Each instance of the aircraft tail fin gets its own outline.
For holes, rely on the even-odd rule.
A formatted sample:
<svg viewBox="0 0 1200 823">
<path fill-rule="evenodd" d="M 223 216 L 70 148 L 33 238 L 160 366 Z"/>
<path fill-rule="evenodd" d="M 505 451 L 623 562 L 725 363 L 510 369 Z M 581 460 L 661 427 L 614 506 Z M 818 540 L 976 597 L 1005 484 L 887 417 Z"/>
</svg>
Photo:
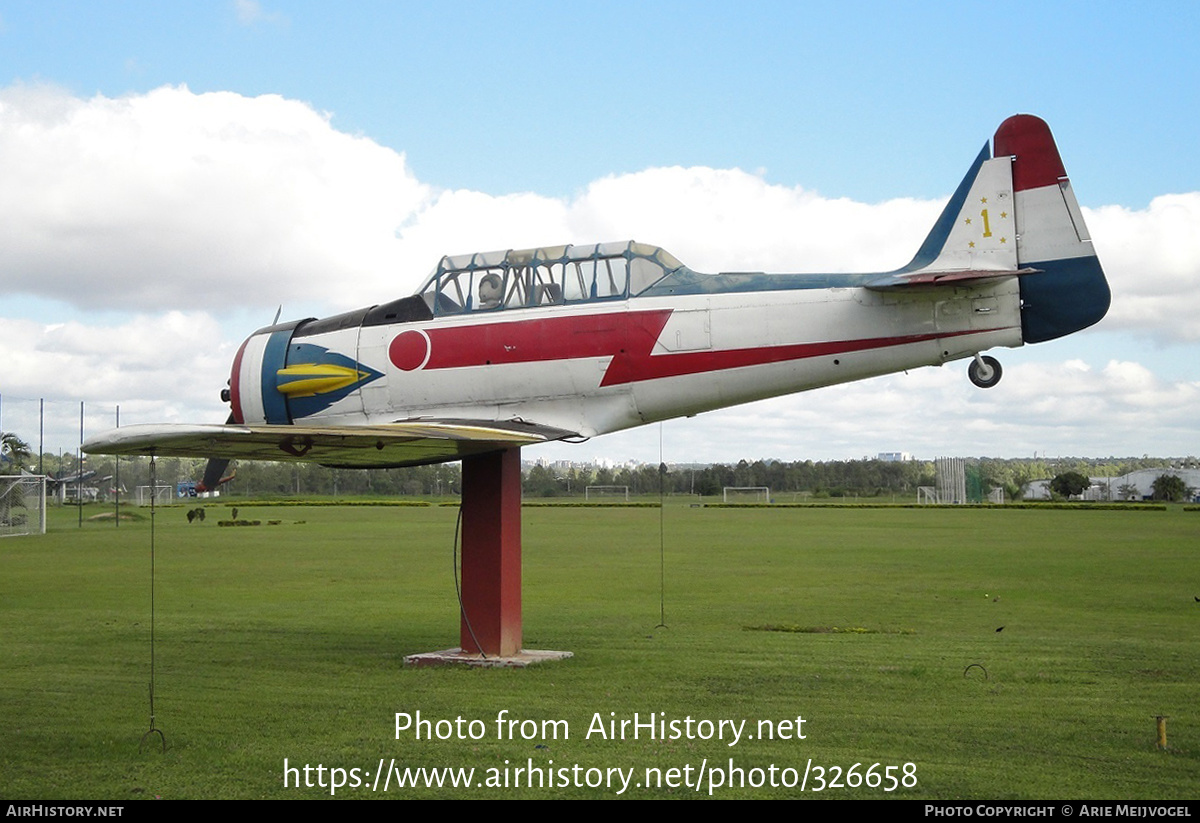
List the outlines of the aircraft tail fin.
<svg viewBox="0 0 1200 823">
<path fill-rule="evenodd" d="M 911 262 L 897 274 L 948 272 L 967 270 L 1012 273 L 1018 269 L 1017 243 L 1013 202 L 1012 167 L 1011 157 L 992 158 L 990 148 L 986 143 Z"/>
<path fill-rule="evenodd" d="M 1021 275 L 1022 321 L 1023 342 L 1039 342 L 1063 336 L 1098 322 L 1108 311 L 1110 292 L 1053 137 L 1046 123 L 1033 115 L 1015 115 L 1005 120 L 994 135 L 994 153 L 986 143 L 911 262 L 892 274 L 888 287 Z"/>
</svg>

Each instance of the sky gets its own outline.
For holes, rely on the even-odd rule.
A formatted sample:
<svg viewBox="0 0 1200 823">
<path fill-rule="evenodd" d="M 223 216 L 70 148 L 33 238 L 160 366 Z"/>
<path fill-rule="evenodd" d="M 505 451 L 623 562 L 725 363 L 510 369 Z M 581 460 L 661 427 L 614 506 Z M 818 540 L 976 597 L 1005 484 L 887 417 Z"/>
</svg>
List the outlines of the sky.
<svg viewBox="0 0 1200 823">
<path fill-rule="evenodd" d="M 77 448 L 81 401 L 88 435 L 119 422 L 223 422 L 229 410 L 218 397 L 239 342 L 272 319 L 322 316 L 411 294 L 443 254 L 632 239 L 663 246 L 696 271 L 880 271 L 906 264 L 979 150 L 1008 114 L 1034 112 L 1051 125 L 1113 291 L 1112 309 L 1093 329 L 1054 342 L 994 352 L 1005 368 L 1002 383 L 986 392 L 969 384 L 963 362 L 795 395 L 571 444 L 527 448 L 525 458 L 699 462 L 848 459 L 901 450 L 929 460 L 937 456 L 1183 456 L 1200 454 L 1200 164 L 1195 157 L 1200 101 L 1194 79 L 1200 3 L 1126 3 L 481 2 L 15 2 L 0 0 L 0 426 L 38 445 L 37 401 L 46 400 L 45 449 Z"/>
</svg>

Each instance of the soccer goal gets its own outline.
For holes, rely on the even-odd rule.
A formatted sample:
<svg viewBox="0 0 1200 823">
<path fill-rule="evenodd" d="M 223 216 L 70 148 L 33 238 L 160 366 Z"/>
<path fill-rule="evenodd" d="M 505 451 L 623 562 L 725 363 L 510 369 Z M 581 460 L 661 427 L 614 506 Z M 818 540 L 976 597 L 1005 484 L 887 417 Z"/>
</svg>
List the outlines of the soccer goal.
<svg viewBox="0 0 1200 823">
<path fill-rule="evenodd" d="M 626 485 L 588 485 L 585 489 L 585 500 L 589 501 L 596 500 L 613 500 L 617 499 L 629 502 L 629 487 Z"/>
<path fill-rule="evenodd" d="M 770 487 L 723 487 L 723 503 L 760 503 L 767 504 L 771 502 Z"/>
<path fill-rule="evenodd" d="M 44 534 L 46 530 L 46 478 L 41 475 L 15 475 L 11 476 L 0 476 L 0 537 L 36 534 Z"/>
<path fill-rule="evenodd" d="M 154 487 L 153 501 L 156 506 L 161 505 L 167 505 L 174 502 L 173 489 L 167 485 L 158 485 Z M 151 505 L 151 487 L 148 485 L 138 485 L 136 492 L 136 505 L 141 506 L 147 506 Z"/>
</svg>

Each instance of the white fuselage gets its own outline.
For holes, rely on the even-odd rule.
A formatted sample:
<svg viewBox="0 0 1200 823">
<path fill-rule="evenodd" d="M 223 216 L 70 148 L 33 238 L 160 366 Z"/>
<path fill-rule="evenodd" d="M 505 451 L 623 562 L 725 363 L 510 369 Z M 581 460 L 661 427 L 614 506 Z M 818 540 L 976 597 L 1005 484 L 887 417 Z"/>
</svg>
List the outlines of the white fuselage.
<svg viewBox="0 0 1200 823">
<path fill-rule="evenodd" d="M 293 340 L 339 353 L 379 375 L 312 415 L 292 415 L 292 422 L 352 426 L 422 419 L 532 422 L 590 436 L 675 417 L 970 356 L 995 346 L 1021 346 L 1020 296 L 1016 276 L 990 283 L 883 292 L 857 286 L 635 297 L 624 300 L 472 312 L 407 323 L 353 326 L 307 336 L 301 323 Z M 246 387 L 270 383 L 252 337 L 235 374 L 241 385 L 243 423 L 267 422 Z"/>
</svg>

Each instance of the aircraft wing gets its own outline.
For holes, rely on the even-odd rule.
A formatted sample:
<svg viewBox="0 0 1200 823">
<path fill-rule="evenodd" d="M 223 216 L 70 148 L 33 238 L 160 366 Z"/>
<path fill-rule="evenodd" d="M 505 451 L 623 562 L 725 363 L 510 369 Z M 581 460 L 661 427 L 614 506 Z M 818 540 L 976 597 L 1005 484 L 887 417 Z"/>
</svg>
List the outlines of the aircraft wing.
<svg viewBox="0 0 1200 823">
<path fill-rule="evenodd" d="M 455 461 L 470 455 L 575 436 L 574 432 L 517 422 L 451 421 L 410 421 L 369 426 L 225 425 L 175 425 L 161 424 L 126 426 L 103 433 L 84 443 L 83 450 L 89 453 L 309 462 L 340 468 L 386 468 Z"/>
</svg>

